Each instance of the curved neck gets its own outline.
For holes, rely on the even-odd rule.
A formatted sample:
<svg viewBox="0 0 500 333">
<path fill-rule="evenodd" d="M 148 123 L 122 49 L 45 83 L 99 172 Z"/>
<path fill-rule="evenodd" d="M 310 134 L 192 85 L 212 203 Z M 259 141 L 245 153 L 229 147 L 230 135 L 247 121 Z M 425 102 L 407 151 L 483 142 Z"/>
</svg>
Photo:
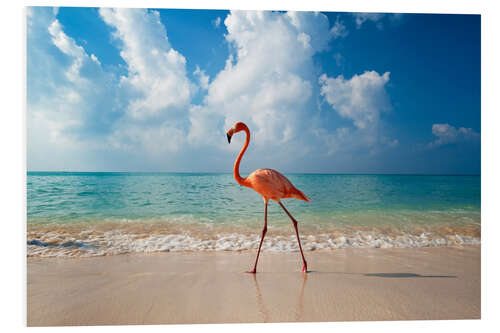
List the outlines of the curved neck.
<svg viewBox="0 0 500 333">
<path fill-rule="evenodd" d="M 234 177 L 239 184 L 243 186 L 245 186 L 245 178 L 242 178 L 239 173 L 239 168 L 241 160 L 249 144 L 250 140 L 250 134 L 249 129 L 245 127 L 244 130 L 246 134 L 246 139 L 243 147 L 237 157 L 234 166 L 233 173 Z"/>
</svg>

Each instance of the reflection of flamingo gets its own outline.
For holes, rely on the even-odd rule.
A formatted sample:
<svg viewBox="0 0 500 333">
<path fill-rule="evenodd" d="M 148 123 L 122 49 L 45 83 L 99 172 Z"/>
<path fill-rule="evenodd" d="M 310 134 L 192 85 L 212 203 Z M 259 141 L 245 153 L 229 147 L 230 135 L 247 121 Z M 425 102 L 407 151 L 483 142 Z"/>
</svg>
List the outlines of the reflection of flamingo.
<svg viewBox="0 0 500 333">
<path fill-rule="evenodd" d="M 258 282 L 257 275 L 253 274 L 254 285 L 256 290 L 257 296 L 257 300 L 259 311 L 263 317 L 263 322 L 271 322 L 271 314 L 266 308 L 264 301 L 262 292 Z M 295 312 L 295 321 L 301 321 L 303 314 L 303 302 L 305 286 L 307 281 L 307 274 L 303 273 L 302 285 L 300 293 L 298 297 L 298 301 L 297 308 Z"/>
<path fill-rule="evenodd" d="M 256 278 L 256 274 L 253 274 L 254 283 L 257 294 L 257 300 L 259 307 L 259 311 L 262 315 L 264 317 L 263 320 L 265 322 L 269 322 L 270 320 L 270 316 L 268 311 L 267 311 L 263 301 L 262 293 L 257 280 Z"/>
<path fill-rule="evenodd" d="M 237 158 L 234 165 L 233 175 L 239 184 L 250 188 L 262 195 L 265 203 L 265 214 L 264 225 L 258 251 L 253 270 L 247 273 L 256 273 L 256 269 L 262 243 L 267 230 L 267 207 L 269 199 L 276 201 L 283 209 L 293 222 L 303 262 L 302 272 L 307 272 L 307 263 L 304 257 L 297 227 L 297 222 L 284 206 L 280 200 L 283 198 L 295 198 L 309 202 L 309 198 L 302 192 L 293 186 L 293 185 L 287 178 L 277 171 L 270 169 L 257 169 L 244 179 L 239 175 L 239 166 L 243 155 L 248 147 L 250 139 L 250 133 L 248 128 L 243 122 L 237 122 L 232 128 L 228 130 L 227 135 L 228 142 L 230 143 L 232 135 L 241 131 L 245 131 L 246 135 L 246 141 Z"/>
<path fill-rule="evenodd" d="M 263 322 L 268 322 L 272 321 L 271 314 L 273 312 L 269 312 L 265 304 L 262 291 L 259 285 L 258 279 L 256 274 L 252 274 L 254 285 L 257 295 L 257 303 L 259 311 L 263 318 Z M 308 276 L 308 274 L 304 273 L 302 275 L 302 286 L 298 298 L 297 303 L 297 308 L 295 311 L 295 321 L 302 321 L 303 314 L 304 292 Z"/>
<path fill-rule="evenodd" d="M 305 287 L 307 280 L 307 274 L 303 274 L 303 281 L 301 290 L 298 301 L 298 307 L 296 313 L 296 321 L 300 321 L 303 314 L 303 300 Z"/>
</svg>

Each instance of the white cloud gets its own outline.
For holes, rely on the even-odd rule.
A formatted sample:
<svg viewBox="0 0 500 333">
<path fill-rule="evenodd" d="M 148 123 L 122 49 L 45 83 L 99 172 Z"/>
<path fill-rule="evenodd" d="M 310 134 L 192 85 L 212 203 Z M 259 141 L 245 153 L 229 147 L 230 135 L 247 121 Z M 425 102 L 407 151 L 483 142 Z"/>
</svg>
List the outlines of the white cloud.
<svg viewBox="0 0 500 333">
<path fill-rule="evenodd" d="M 101 98 L 103 93 L 97 93 L 93 85 L 100 85 L 105 92 L 107 76 L 102 72 L 99 62 L 91 56 L 71 38 L 65 34 L 60 23 L 54 16 L 58 11 L 53 10 L 30 15 L 28 19 L 39 38 L 43 40 L 43 44 L 48 48 L 55 46 L 59 51 L 65 55 L 67 62 L 59 63 L 32 38 L 28 38 L 28 51 L 30 55 L 28 63 L 29 86 L 28 91 L 28 123 L 42 122 L 47 124 L 47 136 L 52 142 L 61 144 L 65 142 L 71 142 L 92 115 L 93 100 Z M 84 71 L 92 77 L 87 77 L 80 72 Z M 38 63 L 43 62 L 43 67 Z"/>
<path fill-rule="evenodd" d="M 381 117 L 382 113 L 391 109 L 385 87 L 389 80 L 390 72 L 381 75 L 374 71 L 367 71 L 360 75 L 355 75 L 350 79 L 346 79 L 341 75 L 331 78 L 324 74 L 319 77 L 320 93 L 336 113 L 342 117 L 352 122 L 354 128 L 342 127 L 333 132 L 320 131 L 316 134 L 323 139 L 328 149 L 328 153 L 332 154 L 340 150 L 345 151 L 353 151 L 363 148 L 369 148 L 371 153 L 375 153 L 384 147 L 394 148 L 400 144 L 398 140 L 387 137 L 384 132 Z"/>
<path fill-rule="evenodd" d="M 360 29 L 364 23 L 369 21 L 375 24 L 375 26 L 381 31 L 384 27 L 384 19 L 388 19 L 391 24 L 396 25 L 402 22 L 404 14 L 398 13 L 393 13 L 389 14 L 383 13 L 352 13 L 356 24 L 357 29 Z"/>
<path fill-rule="evenodd" d="M 62 31 L 62 27 L 56 18 L 48 28 L 49 32 L 52 37 L 53 43 L 64 53 L 74 58 L 79 61 L 81 59 L 86 57 L 86 53 L 82 47 L 77 45 L 73 39 L 69 37 Z"/>
<path fill-rule="evenodd" d="M 46 160 L 48 155 L 72 157 L 59 159 L 67 166 L 54 169 L 92 170 L 96 167 L 85 156 L 95 155 L 96 150 L 127 154 L 134 149 L 139 159 L 145 156 L 160 156 L 165 159 L 164 153 L 178 151 L 185 139 L 188 121 L 188 114 L 191 92 L 195 87 L 185 76 L 185 58 L 169 46 L 165 30 L 159 21 L 156 13 L 140 10 L 122 11 L 104 10 L 108 21 L 116 25 L 116 36 L 122 43 L 121 55 L 127 63 L 128 74 L 117 83 L 113 73 L 104 71 L 96 55 L 87 53 L 84 48 L 64 32 L 64 28 L 56 18 L 57 13 L 50 8 L 36 7 L 29 10 L 27 19 L 28 29 L 28 168 L 51 169 L 54 162 Z M 87 161 L 86 166 L 77 163 L 83 160 Z"/>
<path fill-rule="evenodd" d="M 432 129 L 433 135 L 437 137 L 433 142 L 429 143 L 429 147 L 435 147 L 450 144 L 461 142 L 470 141 L 480 141 L 480 134 L 476 132 L 471 128 L 467 128 L 461 127 L 457 129 L 453 126 L 448 124 L 433 124 Z"/>
<path fill-rule="evenodd" d="M 128 98 L 128 103 L 126 107 L 126 116 L 116 122 L 109 140 L 113 147 L 128 150 L 133 148 L 144 151 L 152 156 L 169 152 L 177 152 L 184 142 L 187 129 L 188 115 L 187 111 L 190 106 L 191 98 L 196 89 L 195 85 L 188 80 L 186 73 L 186 58 L 170 45 L 165 28 L 161 22 L 157 11 L 151 11 L 140 9 L 106 9 L 102 8 L 98 11 L 105 22 L 116 29 L 114 36 L 122 42 L 120 55 L 128 65 L 128 73 L 120 79 L 120 87 Z M 208 78 L 203 71 L 199 71 L 200 84 L 206 88 Z"/>
<path fill-rule="evenodd" d="M 341 75 L 335 78 L 330 78 L 323 74 L 319 79 L 321 87 L 321 94 L 337 113 L 343 117 L 352 120 L 355 126 L 362 129 L 377 123 L 381 112 L 390 108 L 390 106 L 385 89 L 385 85 L 389 80 L 389 71 L 381 75 L 374 71 L 367 71 L 360 75 L 354 75 L 351 79 L 347 80 Z"/>
<path fill-rule="evenodd" d="M 209 77 L 205 72 L 204 70 L 200 70 L 199 66 L 197 65 L 195 70 L 193 73 L 198 79 L 200 87 L 205 90 L 207 90 L 209 85 Z"/>
<path fill-rule="evenodd" d="M 101 64 L 98 58 L 93 54 L 91 54 L 90 57 L 93 61 L 99 65 L 101 65 Z"/>
<path fill-rule="evenodd" d="M 185 66 L 186 62 L 184 56 L 171 47 L 164 27 L 157 11 L 149 11 L 141 9 L 118 9 L 102 8 L 98 11 L 106 23 L 116 29 L 114 36 L 122 42 L 121 56 L 128 65 L 128 75 L 121 78 L 121 87 L 130 90 L 129 94 L 136 94 L 136 98 L 130 102 L 127 112 L 133 119 L 142 120 L 158 117 L 162 117 L 164 113 L 187 108 L 194 88 L 187 78 Z"/>
<path fill-rule="evenodd" d="M 48 28 L 49 33 L 52 37 L 52 42 L 59 50 L 73 59 L 73 63 L 69 69 L 66 73 L 67 78 L 71 81 L 84 80 L 80 75 L 80 70 L 82 66 L 84 61 L 88 61 L 89 58 L 82 46 L 77 45 L 73 39 L 69 37 L 62 31 L 62 27 L 56 18 Z M 80 82 L 81 85 L 85 82 Z"/>
<path fill-rule="evenodd" d="M 245 11 L 232 11 L 224 21 L 228 31 L 225 39 L 230 43 L 233 52 L 227 60 L 225 68 L 217 74 L 208 87 L 208 92 L 202 105 L 191 107 L 190 112 L 191 125 L 189 135 L 190 143 L 196 145 L 211 145 L 224 149 L 239 150 L 241 147 L 237 141 L 235 145 L 228 145 L 222 139 L 225 131 L 237 121 L 243 121 L 248 124 L 252 131 L 252 147 L 259 152 L 265 152 L 269 155 L 260 154 L 260 159 L 277 154 L 296 156 L 305 153 L 307 149 L 305 145 L 310 144 L 311 138 L 308 134 L 309 128 L 316 114 L 317 107 L 312 96 L 317 83 L 312 55 L 328 48 L 328 43 L 332 38 L 327 17 L 320 13 L 290 12 L 286 13 Z M 254 154 L 253 161 L 259 156 Z"/>
<path fill-rule="evenodd" d="M 343 30 L 343 24 L 337 20 L 339 24 L 333 27 L 332 31 L 328 31 L 329 27 L 329 20 L 324 14 L 317 12 L 298 12 L 290 11 L 285 14 L 286 17 L 294 27 L 299 36 L 306 36 L 312 48 L 314 53 L 327 49 L 329 43 L 332 37 L 338 37 L 334 35 L 334 31 Z"/>
<path fill-rule="evenodd" d="M 347 28 L 345 26 L 338 16 L 334 25 L 331 29 L 331 33 L 333 36 L 333 38 L 343 38 L 347 36 L 348 34 Z"/>
<path fill-rule="evenodd" d="M 237 121 L 245 121 L 252 130 L 253 148 L 261 160 L 269 156 L 278 159 L 288 160 L 304 156 L 312 151 L 324 151 L 330 155 L 338 151 L 368 148 L 375 152 L 378 147 L 396 147 L 399 140 L 385 137 L 380 124 L 380 113 L 391 108 L 385 88 L 389 78 L 389 72 L 380 75 L 374 71 L 356 75 L 348 81 L 342 77 L 330 78 L 324 75 L 318 80 L 312 58 L 314 54 L 328 49 L 330 41 L 346 34 L 338 19 L 333 29 L 329 28 L 328 20 L 323 14 L 295 12 L 284 13 L 235 11 L 224 20 L 228 31 L 226 38 L 232 45 L 234 52 L 227 60 L 225 68 L 211 82 L 203 104 L 190 108 L 191 127 L 189 134 L 189 143 L 197 145 L 214 145 L 222 149 L 240 150 L 240 144 L 228 146 L 219 138 Z M 319 121 L 315 96 L 321 93 L 341 116 L 352 121 L 354 128 L 342 126 L 332 131 L 324 129 Z M 252 157 L 247 157 L 247 163 L 252 164 Z"/>
<path fill-rule="evenodd" d="M 216 28 L 217 28 L 219 27 L 221 22 L 221 18 L 219 17 L 217 17 L 214 21 L 213 19 L 213 23 Z"/>
<path fill-rule="evenodd" d="M 353 13 L 352 15 L 354 16 L 357 28 L 359 29 L 366 21 L 371 21 L 377 24 L 378 29 L 383 27 L 379 21 L 386 15 L 382 13 Z"/>
<path fill-rule="evenodd" d="M 94 161 L 104 159 L 96 150 L 127 158 L 163 166 L 183 154 L 192 160 L 191 152 L 211 150 L 217 157 L 210 162 L 219 165 L 220 155 L 240 149 L 243 136 L 234 139 L 234 144 L 228 146 L 224 132 L 237 121 L 244 121 L 252 128 L 252 153 L 247 156 L 245 166 L 260 166 L 280 167 L 292 165 L 294 160 L 324 151 L 329 154 L 361 147 L 373 148 L 377 142 L 388 147 L 398 145 L 397 139 L 384 138 L 379 127 L 381 111 L 390 108 L 385 91 L 390 73 L 366 72 L 347 80 L 342 77 L 328 78 L 325 74 L 318 81 L 318 69 L 313 60 L 315 54 L 329 49 L 331 41 L 348 33 L 339 18 L 330 30 L 327 17 L 321 13 L 301 12 L 232 12 L 223 20 L 228 32 L 225 37 L 231 47 L 225 68 L 212 78 L 197 66 L 193 74 L 197 80 L 196 85 L 186 77 L 186 58 L 171 45 L 157 12 L 139 9 L 101 9 L 99 13 L 105 22 L 113 28 L 120 54 L 126 64 L 126 74 L 119 78 L 103 70 L 100 59 L 65 33 L 54 11 L 29 10 L 28 29 L 28 138 L 29 159 L 37 159 L 38 170 L 49 153 L 73 164 L 66 169 L 94 169 L 92 162 L 82 156 L 94 155 Z M 344 119 L 352 120 L 352 126 L 342 125 L 333 130 L 323 129 L 318 105 L 320 93 Z M 191 100 L 199 85 L 205 95 L 200 105 L 193 105 Z M 87 164 L 75 165 L 79 160 L 85 160 Z M 264 165 L 270 161 L 279 165 Z"/>
<path fill-rule="evenodd" d="M 84 155 L 87 150 L 97 146 L 102 139 L 99 125 L 107 122 L 106 116 L 95 106 L 107 107 L 105 100 L 113 98 L 113 93 L 109 91 L 110 76 L 103 72 L 98 61 L 87 54 L 85 50 L 63 31 L 63 27 L 56 18 L 57 10 L 47 7 L 31 7 L 27 19 L 28 26 L 27 43 L 27 111 L 28 169 L 35 164 L 37 169 L 51 169 L 58 159 L 60 164 L 78 170 L 76 154 Z M 86 135 L 89 130 L 93 135 Z"/>
</svg>

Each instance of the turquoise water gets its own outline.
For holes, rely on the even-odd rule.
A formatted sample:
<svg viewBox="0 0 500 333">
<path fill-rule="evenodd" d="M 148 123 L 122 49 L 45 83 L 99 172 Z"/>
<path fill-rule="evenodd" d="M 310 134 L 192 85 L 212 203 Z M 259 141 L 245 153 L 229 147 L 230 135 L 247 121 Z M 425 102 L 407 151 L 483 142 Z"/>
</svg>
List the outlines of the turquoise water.
<svg viewBox="0 0 500 333">
<path fill-rule="evenodd" d="M 96 221 L 110 219 L 131 219 L 172 218 L 178 220 L 183 218 L 212 223 L 243 223 L 262 219 L 264 205 L 261 197 L 250 189 L 239 186 L 230 174 L 94 173 L 46 173 L 30 172 L 27 179 L 28 223 L 71 223 L 77 221 Z M 310 204 L 294 199 L 282 200 L 293 214 L 313 219 L 313 223 L 331 224 L 333 220 L 342 221 L 342 216 L 371 215 L 378 217 L 384 216 L 393 222 L 392 215 L 407 217 L 425 215 L 429 216 L 450 214 L 454 217 L 468 217 L 478 215 L 480 211 L 480 176 L 437 176 L 292 174 L 287 176 L 294 184 L 311 198 Z M 269 216 L 280 221 L 287 220 L 278 205 L 270 204 Z M 354 224 L 371 222 L 350 220 Z M 372 223 L 381 223 L 378 219 Z"/>
<path fill-rule="evenodd" d="M 218 232 L 224 231 L 233 232 L 235 227 L 244 227 L 248 230 L 260 230 L 263 222 L 264 203 L 258 194 L 247 188 L 238 185 L 231 174 L 175 173 L 83 173 L 29 172 L 27 176 L 27 219 L 29 227 L 46 226 L 93 225 L 111 223 L 171 223 L 179 230 L 184 225 L 199 225 L 205 228 L 216 227 Z M 321 233 L 333 228 L 372 227 L 378 230 L 388 227 L 404 230 L 411 230 L 418 226 L 447 226 L 453 228 L 472 228 L 477 235 L 480 225 L 480 176 L 366 175 L 297 174 L 286 174 L 293 184 L 311 198 L 310 204 L 293 198 L 282 201 L 301 224 L 302 230 L 309 233 Z M 290 220 L 273 201 L 269 206 L 269 228 L 290 228 Z"/>
</svg>

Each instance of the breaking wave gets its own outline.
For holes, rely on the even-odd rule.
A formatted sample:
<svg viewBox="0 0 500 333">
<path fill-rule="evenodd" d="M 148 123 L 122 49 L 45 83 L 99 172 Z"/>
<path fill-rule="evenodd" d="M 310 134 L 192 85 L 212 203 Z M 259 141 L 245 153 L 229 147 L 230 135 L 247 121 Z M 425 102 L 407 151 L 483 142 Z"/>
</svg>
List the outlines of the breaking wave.
<svg viewBox="0 0 500 333">
<path fill-rule="evenodd" d="M 60 227 L 55 230 L 32 230 L 28 231 L 27 255 L 31 257 L 84 257 L 114 255 L 136 253 L 148 253 L 177 251 L 249 251 L 257 249 L 260 241 L 260 232 L 253 230 L 240 230 L 236 232 L 226 232 L 219 230 L 198 230 L 192 229 L 186 230 L 169 228 L 173 233 L 159 227 L 142 228 L 132 227 L 104 230 L 93 228 L 83 230 L 73 229 L 62 229 Z M 301 233 L 301 240 L 304 251 L 329 251 L 345 248 L 399 248 L 420 247 L 481 245 L 479 230 L 461 229 L 454 229 L 447 227 L 424 231 L 420 230 L 404 231 L 393 229 L 344 228 L 320 233 Z M 269 230 L 262 246 L 262 250 L 272 252 L 299 252 L 296 236 L 292 234 L 288 234 L 279 229 Z"/>
</svg>

